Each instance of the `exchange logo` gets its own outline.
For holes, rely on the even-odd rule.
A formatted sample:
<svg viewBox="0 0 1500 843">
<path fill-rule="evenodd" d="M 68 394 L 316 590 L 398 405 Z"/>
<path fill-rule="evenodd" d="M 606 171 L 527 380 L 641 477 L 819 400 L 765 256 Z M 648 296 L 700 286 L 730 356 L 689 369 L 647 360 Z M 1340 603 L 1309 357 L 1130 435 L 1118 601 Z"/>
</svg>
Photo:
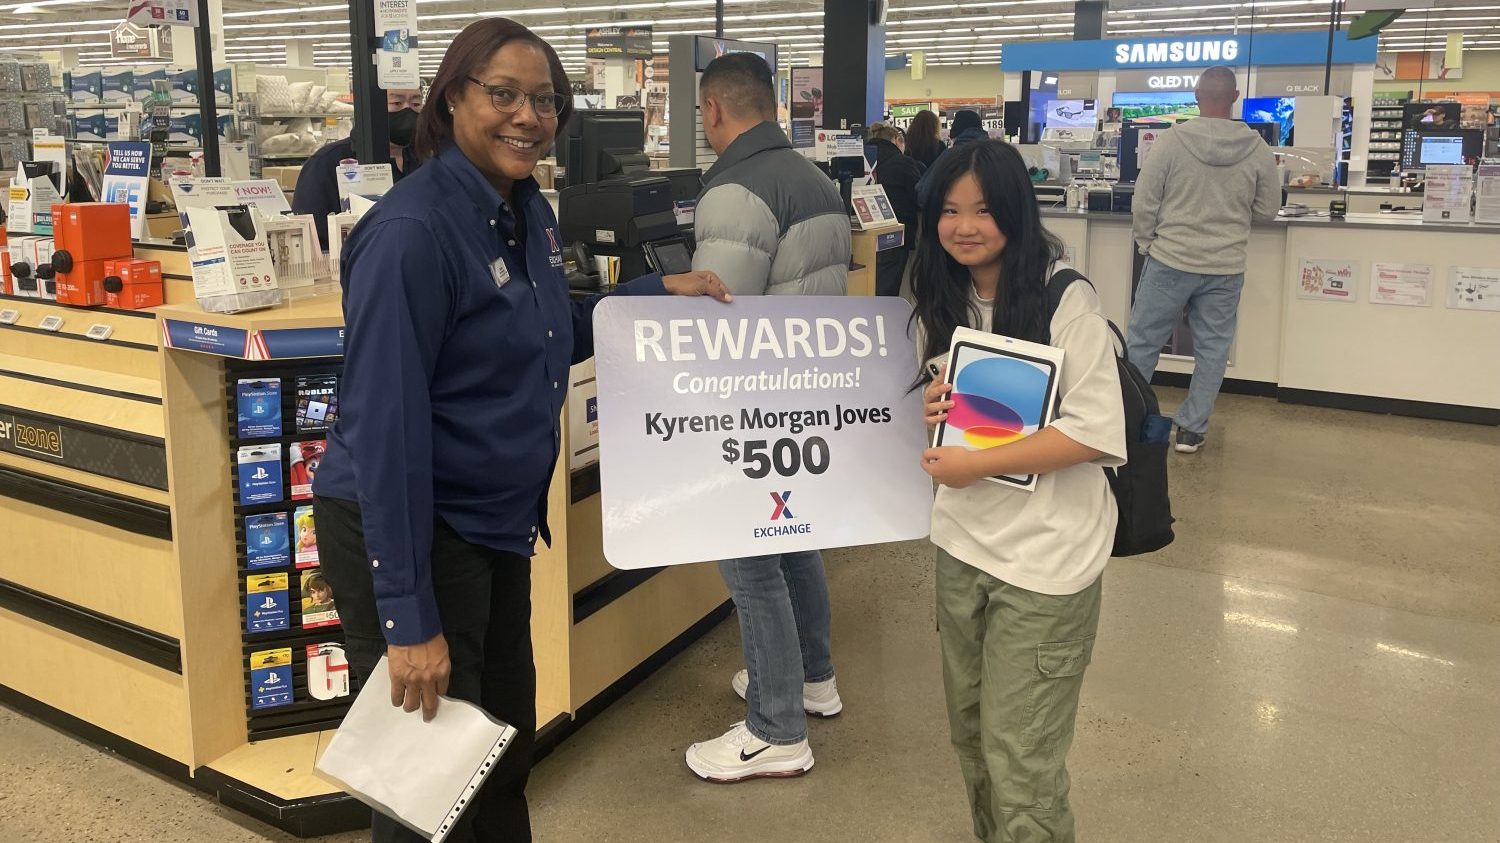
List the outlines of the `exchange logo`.
<svg viewBox="0 0 1500 843">
<path fill-rule="evenodd" d="M 766 527 L 754 527 L 752 536 L 758 539 L 794 535 L 805 535 L 813 532 L 811 524 L 804 522 L 792 524 L 777 524 Z M 788 505 L 792 491 L 770 492 L 775 507 L 769 521 L 795 521 L 796 517 Z"/>
</svg>

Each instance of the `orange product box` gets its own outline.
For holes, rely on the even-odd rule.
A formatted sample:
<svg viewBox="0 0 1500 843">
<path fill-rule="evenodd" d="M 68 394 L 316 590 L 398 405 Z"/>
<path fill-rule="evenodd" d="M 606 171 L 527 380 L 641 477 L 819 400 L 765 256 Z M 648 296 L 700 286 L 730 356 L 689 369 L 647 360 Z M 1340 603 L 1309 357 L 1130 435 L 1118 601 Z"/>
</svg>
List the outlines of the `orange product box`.
<svg viewBox="0 0 1500 843">
<path fill-rule="evenodd" d="M 78 306 L 97 306 L 106 304 L 106 294 L 103 285 L 107 262 L 131 258 L 133 254 L 128 205 L 114 203 L 67 203 L 53 206 L 53 218 L 55 247 L 51 263 L 56 272 L 57 299 L 60 303 Z"/>
<path fill-rule="evenodd" d="M 115 271 L 104 279 L 107 307 L 134 310 L 161 306 L 164 302 L 164 292 L 160 261 L 133 259 L 114 262 Z"/>
</svg>

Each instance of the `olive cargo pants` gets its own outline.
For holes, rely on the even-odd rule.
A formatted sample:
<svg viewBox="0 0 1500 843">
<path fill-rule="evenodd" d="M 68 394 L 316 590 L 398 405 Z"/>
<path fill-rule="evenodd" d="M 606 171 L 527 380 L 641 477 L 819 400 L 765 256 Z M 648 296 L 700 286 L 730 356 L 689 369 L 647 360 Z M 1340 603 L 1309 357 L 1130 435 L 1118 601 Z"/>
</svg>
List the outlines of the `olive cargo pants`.
<svg viewBox="0 0 1500 843">
<path fill-rule="evenodd" d="M 976 837 L 986 843 L 1072 843 L 1075 824 L 1068 800 L 1069 780 L 1065 762 L 1072 740 L 1084 671 L 1089 663 L 1099 618 L 1102 578 L 1077 594 L 1062 596 L 1039 594 L 1006 583 L 939 550 L 936 571 L 937 612 L 951 734 L 967 787 Z"/>
</svg>

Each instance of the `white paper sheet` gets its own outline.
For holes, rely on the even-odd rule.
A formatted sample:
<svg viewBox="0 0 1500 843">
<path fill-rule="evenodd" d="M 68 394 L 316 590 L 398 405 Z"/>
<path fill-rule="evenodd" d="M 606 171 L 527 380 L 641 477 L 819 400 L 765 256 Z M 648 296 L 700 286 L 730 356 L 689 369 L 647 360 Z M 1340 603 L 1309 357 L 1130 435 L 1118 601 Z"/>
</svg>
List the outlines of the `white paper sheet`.
<svg viewBox="0 0 1500 843">
<path fill-rule="evenodd" d="M 423 723 L 421 711 L 408 713 L 390 703 L 391 686 L 386 659 L 382 656 L 316 767 L 317 772 L 365 803 L 438 843 L 446 838 L 461 813 L 517 733 L 514 727 L 496 721 L 472 703 L 443 698 L 432 721 Z"/>
</svg>

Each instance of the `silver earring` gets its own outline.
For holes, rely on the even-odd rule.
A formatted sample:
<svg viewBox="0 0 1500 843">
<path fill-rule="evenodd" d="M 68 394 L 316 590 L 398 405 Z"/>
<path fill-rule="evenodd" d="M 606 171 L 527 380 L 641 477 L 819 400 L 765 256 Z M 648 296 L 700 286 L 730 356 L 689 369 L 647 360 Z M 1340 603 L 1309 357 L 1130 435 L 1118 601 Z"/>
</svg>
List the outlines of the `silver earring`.
<svg viewBox="0 0 1500 843">
<path fill-rule="evenodd" d="M 456 111 L 455 107 L 450 105 L 448 111 L 449 109 L 450 114 L 455 113 L 456 113 Z"/>
</svg>

